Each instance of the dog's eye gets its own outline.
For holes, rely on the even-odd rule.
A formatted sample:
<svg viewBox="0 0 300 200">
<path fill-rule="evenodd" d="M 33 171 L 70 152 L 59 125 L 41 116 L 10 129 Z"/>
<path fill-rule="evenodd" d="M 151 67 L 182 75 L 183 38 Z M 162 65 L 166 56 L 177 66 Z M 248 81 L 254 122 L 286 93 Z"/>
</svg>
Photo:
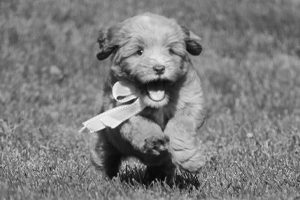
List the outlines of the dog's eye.
<svg viewBox="0 0 300 200">
<path fill-rule="evenodd" d="M 143 49 L 140 49 L 136 51 L 136 54 L 140 56 L 143 54 Z"/>
<path fill-rule="evenodd" d="M 173 55 L 174 54 L 175 54 L 174 50 L 171 48 L 169 48 L 169 54 Z"/>
</svg>

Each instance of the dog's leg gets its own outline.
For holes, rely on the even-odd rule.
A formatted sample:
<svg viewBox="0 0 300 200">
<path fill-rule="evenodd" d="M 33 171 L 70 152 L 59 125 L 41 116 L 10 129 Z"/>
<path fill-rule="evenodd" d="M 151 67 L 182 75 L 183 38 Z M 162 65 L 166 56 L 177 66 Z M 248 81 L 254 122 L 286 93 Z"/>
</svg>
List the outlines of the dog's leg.
<svg viewBox="0 0 300 200">
<path fill-rule="evenodd" d="M 121 136 L 126 140 L 130 142 L 134 149 L 139 151 L 140 153 L 152 155 L 159 155 L 162 153 L 160 152 L 165 152 L 168 148 L 169 143 L 169 139 L 163 132 L 159 125 L 158 125 L 152 121 L 142 116 L 134 116 L 121 126 L 120 129 Z"/>
<path fill-rule="evenodd" d="M 175 170 L 176 168 L 174 164 L 170 162 L 169 162 L 162 165 L 154 166 L 147 166 L 145 174 L 145 178 L 148 183 L 150 183 L 153 181 L 157 180 L 161 181 L 165 181 L 168 183 L 166 184 L 173 185 L 175 182 Z"/>
<path fill-rule="evenodd" d="M 92 163 L 96 168 L 97 169 L 101 171 L 104 171 L 106 175 L 110 178 L 112 178 L 117 175 L 118 171 L 119 171 L 119 167 L 121 163 L 121 155 L 109 142 L 106 138 L 107 137 L 103 137 L 104 131 L 103 131 L 96 133 L 98 134 L 98 138 L 96 139 L 96 143 L 92 149 L 91 152 L 91 159 Z"/>
<path fill-rule="evenodd" d="M 121 158 L 122 158 L 120 153 L 111 145 L 106 145 L 105 151 L 104 154 L 104 169 L 106 174 L 109 178 L 113 178 L 113 177 L 117 176 L 121 162 Z"/>
<path fill-rule="evenodd" d="M 197 136 L 197 122 L 191 117 L 181 115 L 171 119 L 168 123 L 164 132 L 165 134 L 169 136 L 170 140 L 170 149 L 172 156 L 173 162 L 183 169 L 192 172 L 197 172 L 205 163 L 207 158 L 205 153 L 201 142 Z"/>
</svg>

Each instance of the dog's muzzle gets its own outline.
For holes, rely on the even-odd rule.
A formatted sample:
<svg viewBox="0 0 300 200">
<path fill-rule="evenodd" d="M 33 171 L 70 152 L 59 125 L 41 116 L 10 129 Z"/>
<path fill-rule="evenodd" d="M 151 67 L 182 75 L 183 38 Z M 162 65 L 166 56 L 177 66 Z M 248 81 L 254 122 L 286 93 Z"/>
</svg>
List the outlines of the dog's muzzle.
<svg viewBox="0 0 300 200">
<path fill-rule="evenodd" d="M 159 108 L 164 106 L 168 104 L 169 100 L 170 93 L 169 91 L 171 86 L 171 82 L 167 80 L 160 79 L 156 79 L 154 80 L 148 81 L 142 84 L 142 87 L 140 87 L 141 95 L 143 102 L 148 106 L 154 108 Z"/>
</svg>

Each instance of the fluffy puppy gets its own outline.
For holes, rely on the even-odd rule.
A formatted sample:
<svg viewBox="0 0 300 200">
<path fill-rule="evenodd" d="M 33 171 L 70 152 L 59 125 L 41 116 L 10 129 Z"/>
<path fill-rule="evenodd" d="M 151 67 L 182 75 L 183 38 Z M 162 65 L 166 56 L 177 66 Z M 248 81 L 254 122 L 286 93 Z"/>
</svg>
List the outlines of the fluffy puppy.
<svg viewBox="0 0 300 200">
<path fill-rule="evenodd" d="M 174 20 L 150 13 L 141 15 L 135 16 L 100 32 L 98 40 L 100 51 L 97 55 L 99 61 L 111 57 L 110 74 L 104 88 L 104 101 L 101 113 L 118 105 L 112 96 L 111 89 L 115 81 L 125 81 L 133 86 L 139 91 L 142 102 L 147 106 L 140 114 L 129 119 L 115 129 L 108 129 L 98 132 L 96 143 L 92 151 L 92 160 L 96 167 L 104 170 L 108 177 L 116 176 L 122 159 L 131 156 L 136 157 L 147 166 L 146 175 L 150 180 L 157 179 L 166 179 L 170 182 L 173 178 L 176 166 L 192 172 L 197 171 L 203 164 L 205 160 L 202 153 L 197 135 L 197 131 L 203 123 L 203 100 L 200 80 L 187 54 L 199 55 L 202 50 L 199 37 L 187 29 L 181 26 Z"/>
</svg>

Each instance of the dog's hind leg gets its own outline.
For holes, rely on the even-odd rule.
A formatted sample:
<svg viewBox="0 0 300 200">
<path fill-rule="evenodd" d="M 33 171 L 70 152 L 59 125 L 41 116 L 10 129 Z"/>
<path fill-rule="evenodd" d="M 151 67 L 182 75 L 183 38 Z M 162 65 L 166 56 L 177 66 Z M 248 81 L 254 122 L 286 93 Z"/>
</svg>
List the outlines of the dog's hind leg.
<svg viewBox="0 0 300 200">
<path fill-rule="evenodd" d="M 106 144 L 104 150 L 104 169 L 106 174 L 109 178 L 113 178 L 113 177 L 117 176 L 121 162 L 122 156 L 111 144 Z"/>
<path fill-rule="evenodd" d="M 110 178 L 112 178 L 117 175 L 121 162 L 121 160 L 122 156 L 118 150 L 113 147 L 105 137 L 103 137 L 104 132 L 98 132 L 98 139 L 96 140 L 96 144 L 94 144 L 91 150 L 91 159 L 92 163 L 95 167 L 97 170 L 104 171 L 106 175 Z"/>
<path fill-rule="evenodd" d="M 151 182 L 156 180 L 161 181 L 165 181 L 168 183 L 166 184 L 173 185 L 175 182 L 175 165 L 171 163 L 164 163 L 166 164 L 155 166 L 147 166 L 145 174 L 145 178 L 147 182 L 151 183 Z"/>
</svg>

